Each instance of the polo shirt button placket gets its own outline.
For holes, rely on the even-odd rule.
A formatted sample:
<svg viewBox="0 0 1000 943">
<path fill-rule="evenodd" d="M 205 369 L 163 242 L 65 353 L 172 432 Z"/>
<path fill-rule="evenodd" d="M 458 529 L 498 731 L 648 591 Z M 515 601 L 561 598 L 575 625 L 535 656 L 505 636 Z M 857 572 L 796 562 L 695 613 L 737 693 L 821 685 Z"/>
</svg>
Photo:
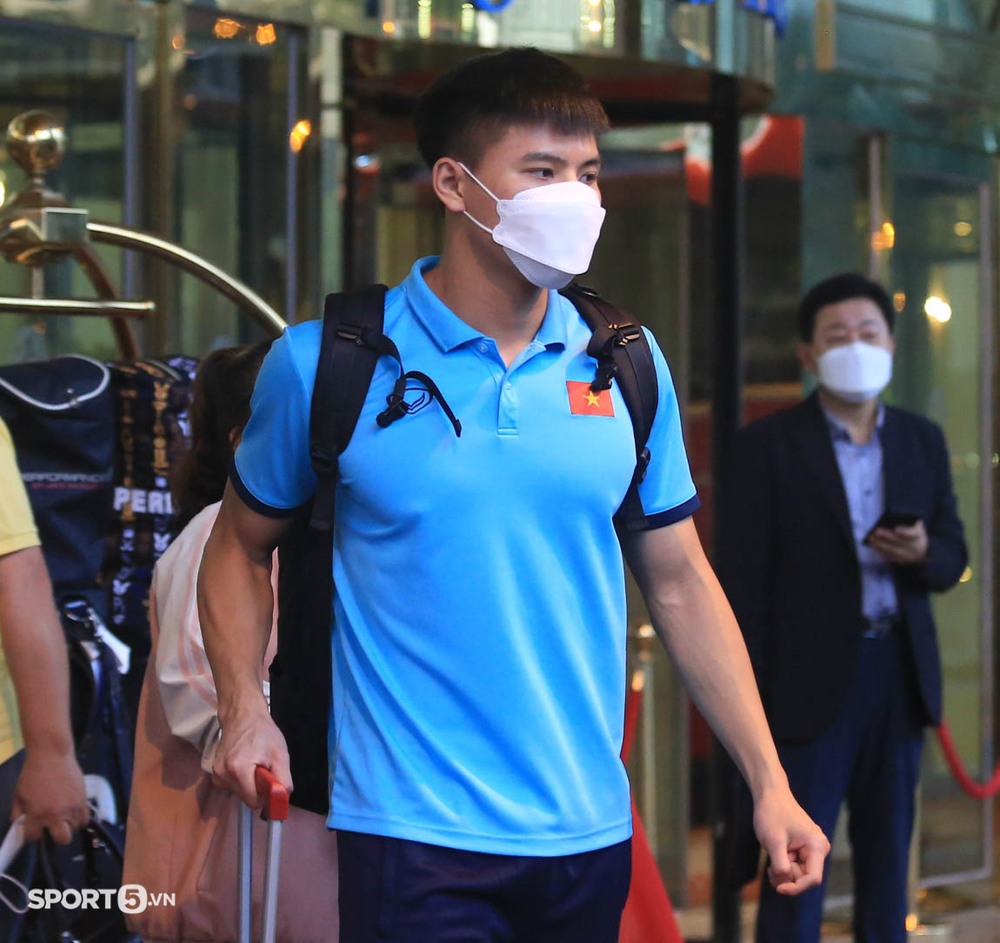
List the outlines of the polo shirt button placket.
<svg viewBox="0 0 1000 943">
<path fill-rule="evenodd" d="M 502 434 L 517 435 L 517 423 L 518 401 L 516 392 L 512 380 L 507 376 L 502 381 L 500 388 L 500 397 L 498 419 L 498 432 Z"/>
</svg>

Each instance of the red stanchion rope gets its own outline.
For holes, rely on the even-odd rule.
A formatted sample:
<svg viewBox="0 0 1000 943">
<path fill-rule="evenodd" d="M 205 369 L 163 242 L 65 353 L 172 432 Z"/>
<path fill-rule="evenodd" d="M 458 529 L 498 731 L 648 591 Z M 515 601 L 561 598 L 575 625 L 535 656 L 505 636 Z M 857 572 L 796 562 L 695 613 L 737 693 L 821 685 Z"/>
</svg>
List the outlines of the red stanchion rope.
<svg viewBox="0 0 1000 943">
<path fill-rule="evenodd" d="M 621 751 L 621 758 L 627 762 L 630 757 L 641 710 L 643 697 L 643 690 L 641 682 L 634 678 L 626 695 L 623 741 Z"/>
<path fill-rule="evenodd" d="M 984 799 L 990 798 L 1000 791 L 1000 762 L 996 766 L 990 779 L 984 784 L 977 783 L 965 769 L 958 754 L 947 723 L 943 722 L 935 728 L 947 763 L 953 776 L 958 784 L 966 794 L 973 798 Z"/>
<path fill-rule="evenodd" d="M 632 875 L 629 893 L 622 915 L 618 943 L 684 943 L 670 900 L 660 874 L 633 797 L 632 802 L 633 832 L 632 845 Z M 627 761 L 633 747 L 643 700 L 643 674 L 641 669 L 634 673 L 626 696 L 622 758 Z"/>
</svg>

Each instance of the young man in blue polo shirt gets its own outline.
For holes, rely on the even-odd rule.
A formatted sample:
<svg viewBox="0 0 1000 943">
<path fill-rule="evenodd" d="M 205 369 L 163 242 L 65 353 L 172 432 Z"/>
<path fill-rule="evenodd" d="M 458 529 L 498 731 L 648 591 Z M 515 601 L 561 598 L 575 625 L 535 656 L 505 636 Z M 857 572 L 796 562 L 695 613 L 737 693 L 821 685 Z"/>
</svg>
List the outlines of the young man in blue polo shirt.
<svg viewBox="0 0 1000 943">
<path fill-rule="evenodd" d="M 414 113 L 418 140 L 447 220 L 442 256 L 420 260 L 386 299 L 385 331 L 398 346 L 405 368 L 429 375 L 461 422 L 460 436 L 435 400 L 384 429 L 376 423 L 397 374 L 394 362 L 380 362 L 351 443 L 341 458 L 335 530 L 334 699 L 330 731 L 331 827 L 339 830 L 341 941 L 559 941 L 613 943 L 629 884 L 631 831 L 628 783 L 619 755 L 624 711 L 626 627 L 623 549 L 659 630 L 698 704 L 739 764 L 755 795 L 757 825 L 778 891 L 792 895 L 819 883 L 828 843 L 789 793 L 765 722 L 738 627 L 700 546 L 690 515 L 698 505 L 684 450 L 676 398 L 667 364 L 653 342 L 661 396 L 649 443 L 652 459 L 640 491 L 647 527 L 620 543 L 612 519 L 630 484 L 635 460 L 632 426 L 619 390 L 587 395 L 595 364 L 585 351 L 591 332 L 557 289 L 587 269 L 601 224 L 598 137 L 608 124 L 603 110 L 572 68 L 536 50 L 514 49 L 469 60 L 436 81 Z M 289 783 L 287 752 L 260 693 L 260 656 L 271 623 L 270 552 L 315 485 L 308 454 L 308 417 L 320 337 L 318 322 L 286 330 L 265 361 L 218 524 L 207 547 L 199 581 L 200 612 L 218 688 L 223 734 L 215 769 L 218 780 L 253 802 L 253 766 L 261 763 Z"/>
</svg>

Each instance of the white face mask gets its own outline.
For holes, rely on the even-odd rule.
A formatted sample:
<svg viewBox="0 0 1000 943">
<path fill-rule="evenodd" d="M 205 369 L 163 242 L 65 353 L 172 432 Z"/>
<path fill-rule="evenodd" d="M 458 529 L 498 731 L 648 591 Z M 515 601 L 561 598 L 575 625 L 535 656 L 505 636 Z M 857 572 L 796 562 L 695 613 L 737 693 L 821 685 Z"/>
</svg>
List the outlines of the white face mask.
<svg viewBox="0 0 1000 943">
<path fill-rule="evenodd" d="M 892 375 L 892 353 L 885 348 L 859 341 L 829 349 L 817 359 L 819 383 L 828 391 L 846 402 L 861 403 L 878 396 L 890 382 Z"/>
<path fill-rule="evenodd" d="M 503 248 L 515 266 L 528 281 L 540 288 L 559 289 L 568 284 L 574 276 L 587 272 L 605 215 L 596 191 L 580 181 L 568 181 L 527 188 L 519 192 L 511 199 L 499 199 L 461 162 L 463 169 L 495 202 L 500 221 L 492 230 L 465 211 L 465 215 L 480 228 L 492 235 L 494 241 Z"/>
</svg>

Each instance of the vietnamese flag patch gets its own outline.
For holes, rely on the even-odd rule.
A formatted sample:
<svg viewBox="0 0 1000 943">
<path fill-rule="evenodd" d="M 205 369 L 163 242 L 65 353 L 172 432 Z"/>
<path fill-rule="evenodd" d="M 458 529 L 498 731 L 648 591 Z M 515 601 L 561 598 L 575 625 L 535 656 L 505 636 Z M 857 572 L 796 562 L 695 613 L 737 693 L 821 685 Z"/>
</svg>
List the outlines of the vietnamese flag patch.
<svg viewBox="0 0 1000 943">
<path fill-rule="evenodd" d="M 615 415 L 613 402 L 611 396 L 611 390 L 607 389 L 596 392 L 592 391 L 588 381 L 571 381 L 566 381 L 569 399 L 570 413 L 574 415 L 591 415 L 611 417 Z"/>
</svg>

